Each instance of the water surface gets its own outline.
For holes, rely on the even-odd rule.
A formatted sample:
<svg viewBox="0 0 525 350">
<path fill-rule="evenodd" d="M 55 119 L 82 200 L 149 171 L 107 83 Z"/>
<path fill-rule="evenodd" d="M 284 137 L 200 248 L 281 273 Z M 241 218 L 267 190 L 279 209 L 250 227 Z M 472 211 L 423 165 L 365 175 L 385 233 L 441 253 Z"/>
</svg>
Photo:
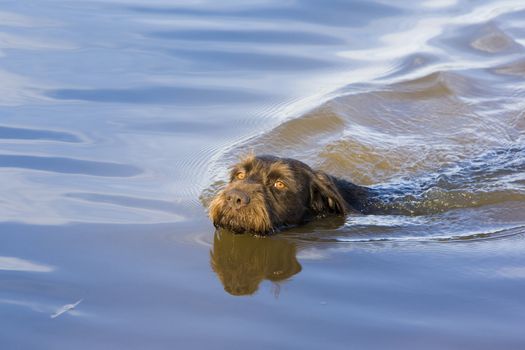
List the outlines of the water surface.
<svg viewBox="0 0 525 350">
<path fill-rule="evenodd" d="M 132 0 L 86 1 L 45 0 L 37 2 L 4 1 L 0 6 L 0 280 L 0 343 L 4 349 L 109 349 L 237 348 L 308 349 L 329 348 L 522 349 L 525 345 L 525 254 L 525 5 L 520 1 L 407 1 L 397 5 L 378 1 L 185 2 Z M 403 205 L 396 213 L 319 220 L 267 238 L 216 231 L 207 218 L 205 204 L 224 183 L 229 165 L 250 151 L 297 158 L 317 168 L 366 186 L 392 189 Z M 52 318 L 66 306 L 79 302 L 73 309 Z"/>
</svg>

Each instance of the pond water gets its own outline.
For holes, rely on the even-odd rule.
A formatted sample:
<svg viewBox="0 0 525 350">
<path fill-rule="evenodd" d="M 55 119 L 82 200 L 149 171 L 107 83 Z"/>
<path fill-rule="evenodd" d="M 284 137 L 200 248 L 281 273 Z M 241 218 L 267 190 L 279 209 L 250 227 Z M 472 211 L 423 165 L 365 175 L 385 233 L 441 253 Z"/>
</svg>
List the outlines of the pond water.
<svg viewBox="0 0 525 350">
<path fill-rule="evenodd" d="M 525 347 L 525 5 L 520 1 L 435 0 L 394 2 L 378 1 L 252 1 L 41 0 L 37 2 L 5 1 L 0 4 L 0 161 L 0 344 L 2 349 L 208 349 L 212 347 L 235 349 L 386 349 L 521 349 Z M 300 159 L 313 167 L 366 186 L 397 188 L 408 210 L 402 215 L 357 215 L 319 220 L 266 238 L 216 231 L 207 217 L 206 204 L 226 180 L 229 166 L 249 151 Z"/>
</svg>

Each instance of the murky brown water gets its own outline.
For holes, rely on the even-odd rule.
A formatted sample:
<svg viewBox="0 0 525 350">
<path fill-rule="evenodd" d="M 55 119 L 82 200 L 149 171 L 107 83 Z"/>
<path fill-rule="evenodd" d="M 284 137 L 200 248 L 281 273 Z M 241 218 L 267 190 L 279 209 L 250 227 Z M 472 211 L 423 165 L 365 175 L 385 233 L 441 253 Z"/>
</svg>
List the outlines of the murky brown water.
<svg viewBox="0 0 525 350">
<path fill-rule="evenodd" d="M 0 232 L 0 344 L 2 349 L 47 349 L 298 348 L 520 349 L 524 347 L 525 301 L 525 4 L 519 1 L 433 1 L 393 3 L 349 1 L 186 2 L 125 0 L 71 2 L 47 0 L 36 3 L 6 2 L 0 4 Z M 225 180 L 228 166 L 249 151 L 296 158 L 325 171 L 363 185 L 393 190 L 400 206 L 384 215 L 356 215 L 315 221 L 267 239 L 215 230 L 206 216 L 204 205 Z"/>
</svg>

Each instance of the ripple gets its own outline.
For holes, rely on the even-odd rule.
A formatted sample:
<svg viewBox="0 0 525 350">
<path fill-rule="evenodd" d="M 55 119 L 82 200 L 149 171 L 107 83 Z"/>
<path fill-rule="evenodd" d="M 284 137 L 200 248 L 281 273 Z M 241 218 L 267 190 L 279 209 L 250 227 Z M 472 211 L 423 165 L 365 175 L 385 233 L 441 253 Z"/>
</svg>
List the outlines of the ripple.
<svg viewBox="0 0 525 350">
<path fill-rule="evenodd" d="M 492 69 L 495 73 L 514 76 L 522 78 L 525 77 L 525 59 L 518 59 L 520 60 L 516 60 L 509 63 L 504 64 Z"/>
<path fill-rule="evenodd" d="M 523 46 L 516 42 L 513 37 L 508 34 L 492 19 L 482 23 L 478 23 L 467 25 L 461 25 L 455 28 L 455 30 L 434 39 L 432 41 L 446 47 L 461 50 L 463 53 L 468 50 L 472 53 L 482 55 L 503 55 L 523 52 Z"/>
<path fill-rule="evenodd" d="M 416 53 L 399 59 L 397 64 L 392 70 L 392 74 L 385 76 L 384 79 L 392 78 L 397 77 L 403 77 L 408 74 L 412 74 L 417 71 L 426 67 L 428 67 L 432 64 L 435 64 L 439 62 L 439 58 L 433 55 L 425 53 Z"/>
<path fill-rule="evenodd" d="M 513 236 L 525 233 L 524 226 L 517 226 L 508 228 L 487 230 L 467 230 L 460 234 L 446 234 L 440 235 L 438 234 L 427 236 L 408 235 L 404 236 L 390 236 L 362 237 L 342 237 L 334 239 L 335 242 L 352 243 L 367 243 L 390 242 L 446 242 L 469 241 L 496 239 Z"/>
<path fill-rule="evenodd" d="M 77 143 L 82 142 L 80 138 L 73 134 L 65 132 L 48 130 L 7 127 L 0 126 L 0 139 L 6 139 L 29 140 L 49 140 L 53 141 L 66 142 Z"/>
<path fill-rule="evenodd" d="M 149 34 L 152 37 L 163 39 L 197 41 L 226 42 L 232 42 L 247 43 L 256 42 L 261 43 L 288 44 L 327 45 L 344 44 L 345 41 L 334 36 L 310 32 L 289 30 L 285 31 L 273 30 L 242 30 L 244 29 L 234 30 L 214 29 L 212 30 L 187 30 L 165 31 L 154 32 Z"/>
<path fill-rule="evenodd" d="M 234 103 L 245 103 L 257 101 L 261 99 L 262 95 L 252 91 L 244 91 L 224 89 L 198 88 L 182 87 L 158 87 L 141 87 L 125 89 L 126 88 L 100 89 L 60 89 L 47 91 L 46 95 L 52 98 L 60 100 L 77 100 L 94 102 L 113 103 L 146 104 L 161 104 L 190 106 L 195 104 L 204 105 L 220 105 Z"/>
<path fill-rule="evenodd" d="M 429 219 L 424 217 L 418 216 L 390 215 L 367 215 L 363 216 L 352 216 L 348 217 L 346 223 L 345 221 L 345 226 L 356 226 L 354 225 L 369 226 L 390 227 L 401 226 L 405 227 L 408 226 L 421 225 L 425 225 L 429 223 Z"/>
<path fill-rule="evenodd" d="M 141 174 L 142 170 L 134 166 L 116 163 L 92 161 L 60 157 L 51 157 L 20 155 L 12 155 L 0 154 L 0 167 L 5 168 L 20 168 L 58 173 L 75 174 L 110 177 L 131 177 Z"/>
<path fill-rule="evenodd" d="M 472 40 L 470 44 L 473 48 L 483 52 L 492 53 L 497 53 L 507 51 L 521 51 L 522 47 L 511 37 L 495 25 L 492 22 L 480 28 L 476 38 Z"/>
<path fill-rule="evenodd" d="M 56 25 L 56 22 L 46 19 L 42 18 L 39 16 L 31 17 L 17 13 L 4 11 L 0 11 L 0 23 L 2 23 L 2 26 L 19 27 L 26 27 L 26 28 L 47 26 Z"/>
<path fill-rule="evenodd" d="M 2 82 L 0 85 L 0 106 L 11 106 L 26 105 L 30 101 L 41 100 L 41 96 L 36 92 L 35 88 L 36 84 L 29 78 L 21 75 L 6 71 L 0 69 L 0 81 Z M 0 56 L 2 56 L 2 52 L 0 50 Z"/>
<path fill-rule="evenodd" d="M 135 131 L 156 133 L 179 134 L 185 134 L 194 133 L 198 130 L 199 134 L 206 133 L 204 134 L 220 132 L 231 129 L 231 125 L 222 121 L 212 120 L 206 122 L 200 121 L 179 120 L 177 121 L 153 121 L 145 122 L 129 123 L 126 125 L 126 129 Z"/>
<path fill-rule="evenodd" d="M 329 100 L 318 107 L 294 119 L 289 120 L 237 147 L 238 151 L 253 149 L 259 153 L 271 153 L 297 158 L 338 176 L 346 177 L 363 184 L 371 184 L 401 175 L 432 168 L 450 159 L 454 147 L 463 151 L 463 144 L 480 140 L 478 135 L 472 129 L 477 119 L 470 106 L 457 97 L 473 90 L 474 82 L 457 73 L 443 72 L 436 72 L 417 78 L 379 88 L 371 86 L 369 91 L 351 94 L 346 92 Z M 455 133 L 462 127 L 471 133 L 472 140 L 464 133 L 461 139 L 456 141 L 450 131 L 453 124 Z M 435 145 L 432 139 L 437 135 L 441 135 L 451 141 L 447 147 Z M 346 91 L 353 89 L 347 86 Z"/>
<path fill-rule="evenodd" d="M 183 212 L 185 207 L 175 202 L 171 202 L 163 200 L 141 198 L 119 195 L 112 195 L 96 193 L 65 193 L 64 197 L 79 199 L 91 202 L 100 203 L 107 203 L 127 207 L 165 212 L 173 214 L 180 214 L 182 210 Z"/>
<path fill-rule="evenodd" d="M 168 51 L 172 55 L 187 60 L 188 62 L 199 63 L 199 66 L 204 65 L 206 70 L 221 70 L 225 69 L 238 70 L 263 71 L 294 71 L 320 69 L 334 67 L 337 63 L 333 61 L 308 57 L 303 57 L 295 55 L 281 54 L 275 54 L 256 52 L 231 52 L 219 50 L 191 50 L 178 49 Z"/>
<path fill-rule="evenodd" d="M 327 108 L 322 107 L 300 117 L 285 122 L 279 125 L 270 131 L 258 137 L 250 143 L 249 147 L 258 153 L 267 153 L 291 157 L 300 155 L 301 159 L 309 158 L 307 154 L 309 150 L 316 154 L 317 150 L 310 144 L 320 144 L 325 137 L 334 137 L 342 132 L 345 126 L 345 122 L 343 118 Z M 247 146 L 243 144 L 243 149 Z"/>
<path fill-rule="evenodd" d="M 400 83 L 394 84 L 389 88 L 387 93 L 389 98 L 396 99 L 418 100 L 425 99 L 429 99 L 453 96 L 459 93 L 458 88 L 467 85 L 466 79 L 459 76 L 459 75 L 448 72 L 438 71 L 422 77 L 410 80 L 404 81 Z"/>
<path fill-rule="evenodd" d="M 34 262 L 28 260 L 22 259 L 15 257 L 10 257 L 0 256 L 0 270 L 9 271 L 37 272 L 51 272 L 55 270 L 55 268 L 51 266 L 42 264 L 38 264 Z"/>
<path fill-rule="evenodd" d="M 299 0 L 290 3 L 286 2 L 270 3 L 272 2 L 261 3 L 245 8 L 241 6 L 227 7 L 221 9 L 193 8 L 178 6 L 129 6 L 128 9 L 146 14 L 152 14 L 168 16 L 179 15 L 214 18 L 218 17 L 223 18 L 224 16 L 256 19 L 261 20 L 283 20 L 319 24 L 331 26 L 359 27 L 381 18 L 395 16 L 403 12 L 399 7 L 364 1 L 332 1 L 329 6 L 320 5 L 316 0 Z"/>
<path fill-rule="evenodd" d="M 210 173 L 210 158 L 217 154 L 219 149 L 223 149 L 227 145 L 229 141 L 225 141 L 223 144 L 215 145 L 210 145 L 195 153 L 192 157 L 180 160 L 174 163 L 173 166 L 184 170 L 184 176 L 193 179 L 194 186 L 182 186 L 182 188 L 177 188 L 180 195 L 190 199 L 192 205 L 196 207 L 201 207 L 203 203 L 206 207 L 210 196 L 210 195 L 216 192 L 211 189 L 203 190 L 209 183 L 201 180 L 207 178 L 212 178 L 215 176 Z M 224 167 L 222 171 L 227 170 Z M 215 175 L 218 171 L 214 171 Z"/>
</svg>

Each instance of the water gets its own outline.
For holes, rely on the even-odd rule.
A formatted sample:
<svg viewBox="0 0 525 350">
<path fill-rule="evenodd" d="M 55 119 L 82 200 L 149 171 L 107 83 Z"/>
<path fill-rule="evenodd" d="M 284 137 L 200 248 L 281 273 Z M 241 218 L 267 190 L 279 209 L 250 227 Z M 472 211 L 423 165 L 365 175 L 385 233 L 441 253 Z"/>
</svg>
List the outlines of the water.
<svg viewBox="0 0 525 350">
<path fill-rule="evenodd" d="M 75 349 L 270 348 L 274 349 L 309 348 L 520 349 L 524 347 L 525 234 L 525 5 L 520 1 L 406 1 L 398 4 L 369 1 L 236 2 L 143 0 L 77 1 L 45 0 L 37 2 L 5 1 L 0 5 L 0 310 L 0 344 L 2 349 Z M 322 219 L 268 238 L 216 232 L 206 216 L 205 205 L 225 180 L 228 166 L 249 151 L 298 158 L 312 166 L 363 185 L 397 190 L 403 213 Z"/>
</svg>

